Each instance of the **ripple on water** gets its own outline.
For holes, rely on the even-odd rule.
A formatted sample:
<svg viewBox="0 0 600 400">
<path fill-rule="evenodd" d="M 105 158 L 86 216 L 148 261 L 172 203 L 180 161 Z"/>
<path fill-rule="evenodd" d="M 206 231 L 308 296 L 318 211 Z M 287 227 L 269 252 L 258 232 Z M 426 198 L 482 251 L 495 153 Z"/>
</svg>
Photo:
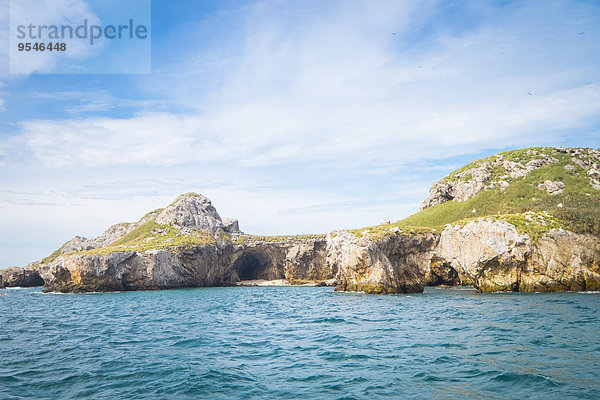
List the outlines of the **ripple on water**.
<svg viewBox="0 0 600 400">
<path fill-rule="evenodd" d="M 549 377 L 539 374 L 524 373 L 522 374 L 510 372 L 505 372 L 497 375 L 489 380 L 493 382 L 501 383 L 503 387 L 509 387 L 514 390 L 519 389 L 525 389 L 531 391 L 550 388 L 556 388 L 562 385 Z"/>
<path fill-rule="evenodd" d="M 85 295 L 41 295 L 39 289 L 12 290 L 0 300 L 0 395 L 4 398 L 148 399 L 315 398 L 348 399 L 428 398 L 541 398 L 547 399 L 594 398 L 600 389 L 600 347 L 598 343 L 600 297 L 574 293 L 533 295 L 506 294 L 490 295 L 476 293 L 472 290 L 427 288 L 422 295 L 378 296 L 334 293 L 330 288 L 221 288 Z"/>
</svg>

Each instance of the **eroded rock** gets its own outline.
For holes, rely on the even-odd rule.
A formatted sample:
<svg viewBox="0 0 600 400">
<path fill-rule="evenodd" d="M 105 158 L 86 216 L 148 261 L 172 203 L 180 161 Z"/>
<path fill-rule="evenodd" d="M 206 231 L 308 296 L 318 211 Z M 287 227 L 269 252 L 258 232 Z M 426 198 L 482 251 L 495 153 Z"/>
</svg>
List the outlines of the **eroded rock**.
<svg viewBox="0 0 600 400">
<path fill-rule="evenodd" d="M 201 195 L 195 194 L 186 194 L 177 198 L 176 201 L 163 210 L 156 218 L 156 223 L 173 226 L 173 227 L 207 231 L 213 234 L 219 229 L 224 229 L 224 225 L 217 211 L 209 199 Z"/>
<path fill-rule="evenodd" d="M 389 235 L 379 240 L 375 240 L 366 236 L 358 237 L 346 231 L 341 231 L 327 235 L 327 261 L 333 270 L 337 270 L 336 278 L 338 283 L 336 290 L 349 291 L 359 291 L 378 294 L 391 293 L 405 293 L 422 292 L 426 282 L 424 276 L 428 272 L 433 249 L 437 241 L 434 235 L 428 234 L 411 236 L 398 234 L 394 235 Z"/>
<path fill-rule="evenodd" d="M 98 254 L 89 255 L 77 254 L 59 258 L 44 267 L 42 271 L 48 291 L 67 292 L 144 290 L 151 290 L 190 287 L 221 286 L 230 286 L 241 280 L 266 279 L 286 279 L 292 282 L 312 282 L 328 280 L 334 278 L 334 273 L 325 263 L 325 238 L 320 239 L 300 239 L 275 242 L 265 242 L 249 240 L 249 243 L 237 244 L 230 242 L 167 250 L 149 250 L 144 252 L 130 251 L 117 251 L 106 255 Z"/>
<path fill-rule="evenodd" d="M 41 277 L 39 269 L 31 268 L 25 268 L 11 267 L 11 268 L 0 270 L 0 288 L 13 287 L 36 287 L 43 286 L 45 282 Z"/>
<path fill-rule="evenodd" d="M 592 235 L 582 235 L 560 230 L 552 230 L 535 241 L 525 234 L 521 234 L 508 222 L 489 219 L 478 219 L 463 225 L 447 226 L 441 234 L 392 235 L 376 240 L 341 232 L 328 239 L 328 261 L 338 266 L 338 289 L 379 293 L 420 292 L 423 285 L 441 285 L 473 284 L 480 292 L 515 291 L 540 291 L 597 290 L 600 286 L 600 239 Z"/>
</svg>

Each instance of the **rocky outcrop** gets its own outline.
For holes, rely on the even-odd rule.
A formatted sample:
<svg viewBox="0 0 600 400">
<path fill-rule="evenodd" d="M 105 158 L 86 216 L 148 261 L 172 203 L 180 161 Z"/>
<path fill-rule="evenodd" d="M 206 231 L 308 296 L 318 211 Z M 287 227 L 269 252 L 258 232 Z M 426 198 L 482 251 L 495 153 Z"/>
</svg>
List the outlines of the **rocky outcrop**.
<svg viewBox="0 0 600 400">
<path fill-rule="evenodd" d="M 239 226 L 239 223 L 237 219 L 228 217 L 226 217 L 222 219 L 223 227 L 224 230 L 229 233 L 241 233 Z"/>
<path fill-rule="evenodd" d="M 104 255 L 100 254 L 88 255 L 83 254 L 60 257 L 41 269 L 48 291 L 65 292 L 151 290 L 188 287 L 227 286 L 243 280 L 269 279 L 285 279 L 291 282 L 314 282 L 332 279 L 336 273 L 325 264 L 325 239 L 293 239 L 274 242 L 266 242 L 249 238 L 247 243 L 235 244 L 231 242 L 165 250 L 149 250 L 144 252 L 128 251 L 119 251 Z"/>
<path fill-rule="evenodd" d="M 441 233 L 439 245 L 436 250 L 436 255 L 441 259 L 446 261 L 456 271 L 462 282 L 471 282 L 478 288 L 483 288 L 487 291 L 510 291 L 518 288 L 515 278 L 518 270 L 524 267 L 526 263 L 526 255 L 530 250 L 532 246 L 529 236 L 519 234 L 514 226 L 504 221 L 481 220 L 470 222 L 463 226 L 449 226 Z"/>
<path fill-rule="evenodd" d="M 390 235 L 378 240 L 373 239 L 367 236 L 356 236 L 346 231 L 330 233 L 327 238 L 327 263 L 332 266 L 332 270 L 337 270 L 337 290 L 348 291 L 362 291 L 368 293 L 407 293 L 422 292 L 426 281 L 425 276 L 429 271 L 429 266 L 433 253 L 433 249 L 437 241 L 434 235 L 429 234 L 409 236 L 400 234 Z"/>
<path fill-rule="evenodd" d="M 563 167 L 568 171 L 574 171 L 576 166 L 582 168 L 588 177 L 590 185 L 596 189 L 600 189 L 600 150 L 584 148 L 574 149 L 559 148 L 552 149 L 537 150 L 531 149 L 524 152 L 520 161 L 506 160 L 503 154 L 499 154 L 480 161 L 435 183 L 430 189 L 429 196 L 419 205 L 421 210 L 453 200 L 463 202 L 475 196 L 483 191 L 497 188 L 503 192 L 513 181 L 529 176 L 533 171 L 549 166 L 558 162 L 560 157 L 570 157 L 571 162 Z M 555 181 L 540 182 L 540 190 L 546 190 L 550 194 L 560 194 L 565 187 L 564 183 Z"/>
<path fill-rule="evenodd" d="M 92 239 L 88 239 L 84 237 L 76 236 L 68 242 L 63 245 L 60 250 L 60 254 L 67 254 L 106 247 L 115 241 L 126 235 L 138 226 L 140 225 L 136 223 L 132 224 L 120 223 L 114 225 L 109 228 L 100 236 Z"/>
<path fill-rule="evenodd" d="M 305 238 L 295 237 L 267 240 L 251 237 L 236 242 L 226 241 L 200 246 L 144 251 L 118 251 L 107 254 L 77 254 L 59 257 L 52 262 L 41 266 L 36 284 L 46 283 L 47 290 L 64 292 L 140 290 L 232 285 L 242 280 L 284 279 L 292 283 L 317 282 L 333 279 L 337 280 L 337 290 L 373 293 L 401 293 L 422 292 L 425 286 L 471 284 L 482 292 L 592 290 L 600 290 L 600 238 L 590 235 L 581 235 L 554 229 L 534 240 L 505 221 L 488 218 L 473 220 L 465 224 L 448 225 L 441 233 L 406 233 L 392 228 L 384 236 L 374 237 L 343 231 L 332 232 L 326 237 Z M 17 278 L 0 273 L 3 284 L 16 285 Z M 21 282 L 29 275 L 21 274 Z"/>
<path fill-rule="evenodd" d="M 562 193 L 564 188 L 565 188 L 565 184 L 563 182 L 559 181 L 553 181 L 547 180 L 538 185 L 538 189 L 544 191 L 545 191 L 550 195 L 556 195 Z"/>
<path fill-rule="evenodd" d="M 41 277 L 39 269 L 31 268 L 22 268 L 12 267 L 4 270 L 0 270 L 0 288 L 13 287 L 34 287 L 43 286 L 45 282 Z"/>
<path fill-rule="evenodd" d="M 119 240 L 144 223 L 155 220 L 157 224 L 169 225 L 192 232 L 196 230 L 207 231 L 214 235 L 219 231 L 235 235 L 241 235 L 238 220 L 234 218 L 221 218 L 208 198 L 194 193 L 189 193 L 180 196 L 170 205 L 166 208 L 153 211 L 148 213 L 137 222 L 133 223 L 119 223 L 110 227 L 101 235 L 92 239 L 76 236 L 61 247 L 59 253 L 63 255 L 79 252 L 104 248 Z"/>
<path fill-rule="evenodd" d="M 65 292 L 166 289 L 171 288 L 233 285 L 241 281 L 282 280 L 294 283 L 337 281 L 337 290 L 373 293 L 398 293 L 421 292 L 426 285 L 473 285 L 482 292 L 503 291 L 597 290 L 600 286 L 600 237 L 572 233 L 558 228 L 569 224 L 555 221 L 548 210 L 535 213 L 540 197 L 547 201 L 547 195 L 558 195 L 553 201 L 557 214 L 574 215 L 568 199 L 576 198 L 577 212 L 596 206 L 597 196 L 587 192 L 587 180 L 593 186 L 600 183 L 600 152 L 592 149 L 541 149 L 537 148 L 500 154 L 473 163 L 434 185 L 422 207 L 427 208 L 450 200 L 465 201 L 486 190 L 495 190 L 484 212 L 494 216 L 473 219 L 475 208 L 465 207 L 452 223 L 441 229 L 407 228 L 385 221 L 380 226 L 354 231 L 337 231 L 324 236 L 257 237 L 242 234 L 237 219 L 221 218 L 209 198 L 191 193 L 180 196 L 166 208 L 149 213 L 136 223 L 113 225 L 95 240 L 76 237 L 39 265 L 39 274 L 49 290 Z M 526 196 L 511 190 L 504 194 L 517 199 L 522 208 L 511 215 L 497 215 L 491 204 L 516 180 L 521 180 L 516 187 L 525 189 Z M 531 198 L 530 189 L 535 187 L 543 191 Z"/>
<path fill-rule="evenodd" d="M 541 292 L 573 290 L 598 290 L 600 286 L 600 238 L 590 235 L 582 235 L 555 229 L 534 240 L 525 234 L 521 234 L 508 222 L 489 219 L 472 220 L 464 225 L 447 226 L 440 234 L 392 234 L 378 240 L 353 235 L 347 232 L 337 234 L 328 241 L 328 261 L 338 266 L 338 289 L 376 293 L 422 292 L 424 285 L 456 284 L 473 284 L 480 292 L 515 291 Z"/>
<path fill-rule="evenodd" d="M 156 223 L 170 226 L 178 228 L 186 228 L 196 230 L 206 231 L 214 234 L 221 230 L 229 232 L 239 232 L 239 227 L 236 220 L 229 219 L 224 223 L 209 199 L 201 195 L 190 193 L 178 197 L 176 201 L 163 210 L 156 218 Z"/>
<path fill-rule="evenodd" d="M 78 252 L 102 248 L 108 246 L 117 240 L 125 236 L 133 230 L 143 224 L 147 222 L 155 219 L 162 210 L 155 210 L 155 211 L 148 213 L 137 222 L 135 223 L 119 223 L 110 227 L 99 236 L 92 239 L 88 239 L 84 237 L 76 236 L 61 247 L 59 251 L 62 255 Z"/>
<path fill-rule="evenodd" d="M 473 279 L 475 287 L 482 292 L 513 291 L 539 292 L 599 290 L 600 286 L 600 238 L 590 235 L 582 235 L 555 229 L 533 241 L 526 235 L 519 235 L 511 224 L 495 222 L 491 228 L 488 222 L 466 226 L 442 235 L 441 246 L 446 246 L 439 254 L 452 257 L 455 266 L 459 272 L 470 275 Z M 461 246 L 459 254 L 452 251 L 451 246 Z M 475 231 L 479 236 L 474 241 L 472 235 Z"/>
<path fill-rule="evenodd" d="M 560 147 L 555 150 L 571 156 L 571 161 L 583 169 L 588 176 L 590 185 L 596 189 L 600 189 L 600 150 L 587 148 L 581 149 L 567 149 Z M 566 168 L 570 166 L 565 166 Z"/>
<path fill-rule="evenodd" d="M 506 189 L 512 180 L 522 178 L 536 170 L 557 162 L 557 158 L 535 150 L 529 150 L 526 155 L 530 160 L 526 162 L 520 162 L 505 160 L 502 154 L 493 156 L 478 164 L 437 182 L 431 187 L 429 195 L 420 205 L 421 210 L 452 200 L 463 202 L 477 195 L 482 191 L 498 188 L 502 191 Z"/>
<path fill-rule="evenodd" d="M 219 261 L 221 255 L 215 246 L 204 246 L 176 252 L 164 250 L 150 250 L 143 253 L 135 252 L 116 252 L 105 255 L 75 255 L 58 259 L 42 269 L 42 275 L 45 280 L 48 291 L 63 292 L 93 292 L 139 290 L 151 290 L 190 287 L 213 286 L 221 286 L 227 284 L 227 278 L 223 273 L 223 268 Z"/>
<path fill-rule="evenodd" d="M 242 245 L 237 247 L 233 257 L 233 267 L 239 280 L 271 279 L 285 279 L 292 283 L 325 281 L 334 278 L 336 271 L 326 264 L 326 238 L 291 238 L 272 242 L 252 239 Z"/>
</svg>

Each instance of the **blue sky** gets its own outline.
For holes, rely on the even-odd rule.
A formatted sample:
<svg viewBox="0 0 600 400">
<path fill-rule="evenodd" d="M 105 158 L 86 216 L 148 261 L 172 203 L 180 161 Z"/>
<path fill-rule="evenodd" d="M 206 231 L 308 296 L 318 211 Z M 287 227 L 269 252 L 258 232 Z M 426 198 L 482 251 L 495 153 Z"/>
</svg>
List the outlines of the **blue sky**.
<svg viewBox="0 0 600 400">
<path fill-rule="evenodd" d="M 166 205 L 181 192 L 195 191 L 210 197 L 222 216 L 239 217 L 242 230 L 254 234 L 315 233 L 400 219 L 414 212 L 433 182 L 471 160 L 503 150 L 531 146 L 599 147 L 600 123 L 600 4 L 596 1 L 306 1 L 152 1 L 151 74 L 51 74 L 51 65 L 41 65 L 26 75 L 9 75 L 9 4 L 2 0 L 0 23 L 4 30 L 0 42 L 0 115 L 0 266 L 21 265 L 47 255 L 76 234 L 93 238 L 114 222 L 138 220 L 146 211 Z M 39 1 L 40 13 L 67 7 L 104 22 L 92 4 L 83 0 Z"/>
</svg>

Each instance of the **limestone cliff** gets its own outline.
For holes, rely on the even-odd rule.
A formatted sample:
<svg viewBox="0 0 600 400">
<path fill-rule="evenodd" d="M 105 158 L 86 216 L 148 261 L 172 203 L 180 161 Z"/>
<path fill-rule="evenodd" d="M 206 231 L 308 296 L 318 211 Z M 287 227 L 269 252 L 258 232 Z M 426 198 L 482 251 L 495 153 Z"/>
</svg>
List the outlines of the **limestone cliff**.
<svg viewBox="0 0 600 400">
<path fill-rule="evenodd" d="M 333 238 L 328 258 L 335 258 L 340 270 L 345 271 L 344 277 L 338 277 L 346 289 L 382 292 L 403 292 L 410 288 L 418 289 L 414 277 L 419 276 L 421 285 L 440 284 L 471 284 L 481 291 L 540 291 L 595 290 L 599 285 L 600 233 L 600 151 L 595 149 L 534 148 L 505 152 L 475 161 L 451 174 L 432 186 L 429 197 L 422 203 L 421 211 L 396 223 L 355 230 Z M 413 253 L 411 260 L 398 257 L 396 247 Z"/>
<path fill-rule="evenodd" d="M 130 233 L 144 224 L 150 222 L 171 226 L 189 231 L 200 230 L 214 234 L 220 230 L 234 235 L 242 233 L 239 228 L 238 220 L 233 218 L 221 218 L 209 199 L 201 195 L 193 193 L 189 193 L 180 196 L 172 203 L 164 209 L 160 209 L 147 213 L 136 223 L 119 223 L 110 227 L 100 236 L 92 239 L 76 236 L 60 248 L 58 252 L 63 255 L 78 252 L 98 249 L 107 247 Z"/>
<path fill-rule="evenodd" d="M 147 214 L 137 222 L 113 225 L 95 240 L 75 237 L 50 256 L 32 266 L 44 280 L 47 290 L 67 292 L 158 289 L 232 285 L 241 280 L 284 279 L 292 283 L 317 282 L 336 279 L 338 290 L 377 293 L 421 292 L 426 285 L 473 285 L 482 292 L 503 291 L 538 291 L 599 290 L 600 281 L 600 151 L 593 149 L 534 148 L 502 153 L 470 164 L 434 185 L 420 212 L 394 224 L 386 223 L 373 227 L 313 236 L 259 237 L 242 234 L 237 219 L 221 218 L 207 197 L 191 193 L 179 197 L 167 207 Z M 0 278 L 10 286 L 19 280 L 3 273 Z M 15 271 L 11 276 L 27 278 L 26 272 Z"/>
<path fill-rule="evenodd" d="M 376 239 L 344 232 L 328 238 L 328 261 L 338 267 L 338 290 L 361 291 L 372 293 L 392 293 L 421 292 L 426 285 L 445 285 L 470 284 L 482 292 L 513 291 L 543 292 L 556 291 L 580 291 L 600 289 L 600 237 L 588 234 L 579 234 L 553 229 L 535 240 L 526 234 L 520 234 L 513 225 L 505 221 L 496 221 L 489 219 L 471 220 L 463 225 L 449 225 L 440 233 L 416 234 L 392 233 Z"/>
<path fill-rule="evenodd" d="M 13 287 L 35 287 L 44 285 L 44 280 L 41 278 L 39 270 L 34 268 L 22 268 L 12 267 L 0 271 L 0 288 Z"/>
<path fill-rule="evenodd" d="M 49 264 L 42 267 L 42 274 L 48 290 L 63 292 L 150 290 L 189 287 L 224 286 L 232 285 L 241 280 L 273 279 L 285 279 L 292 282 L 314 282 L 327 280 L 334 277 L 334 273 L 322 262 L 325 258 L 325 240 L 307 239 L 297 239 L 288 241 L 271 243 L 255 242 L 244 244 L 234 244 L 230 242 L 164 249 L 154 249 L 143 251 L 118 251 L 106 254 L 76 254 L 58 258 Z"/>
<path fill-rule="evenodd" d="M 325 236 L 299 237 L 263 238 L 245 235 L 240 231 L 237 220 L 231 218 L 222 220 L 207 197 L 195 194 L 179 196 L 169 207 L 148 214 L 136 223 L 114 225 L 99 238 L 83 241 L 75 239 L 63 246 L 60 252 L 40 263 L 39 268 L 48 291 L 68 292 L 142 290 L 232 285 L 241 280 L 270 279 L 285 279 L 292 282 L 315 282 L 332 279 L 335 273 L 325 263 Z M 101 242 L 110 242 L 100 248 L 95 245 Z M 128 226 L 124 231 L 115 227 Z M 85 246 L 75 245 L 83 242 Z"/>
<path fill-rule="evenodd" d="M 422 292 L 426 281 L 425 277 L 429 272 L 429 263 L 433 255 L 432 251 L 437 241 L 434 235 L 428 234 L 412 236 L 402 235 L 389 235 L 383 238 L 376 240 L 366 236 L 356 236 L 347 231 L 330 233 L 327 238 L 327 260 L 332 269 L 337 270 L 338 290 L 351 291 L 363 291 L 369 293 L 403 293 Z"/>
</svg>

